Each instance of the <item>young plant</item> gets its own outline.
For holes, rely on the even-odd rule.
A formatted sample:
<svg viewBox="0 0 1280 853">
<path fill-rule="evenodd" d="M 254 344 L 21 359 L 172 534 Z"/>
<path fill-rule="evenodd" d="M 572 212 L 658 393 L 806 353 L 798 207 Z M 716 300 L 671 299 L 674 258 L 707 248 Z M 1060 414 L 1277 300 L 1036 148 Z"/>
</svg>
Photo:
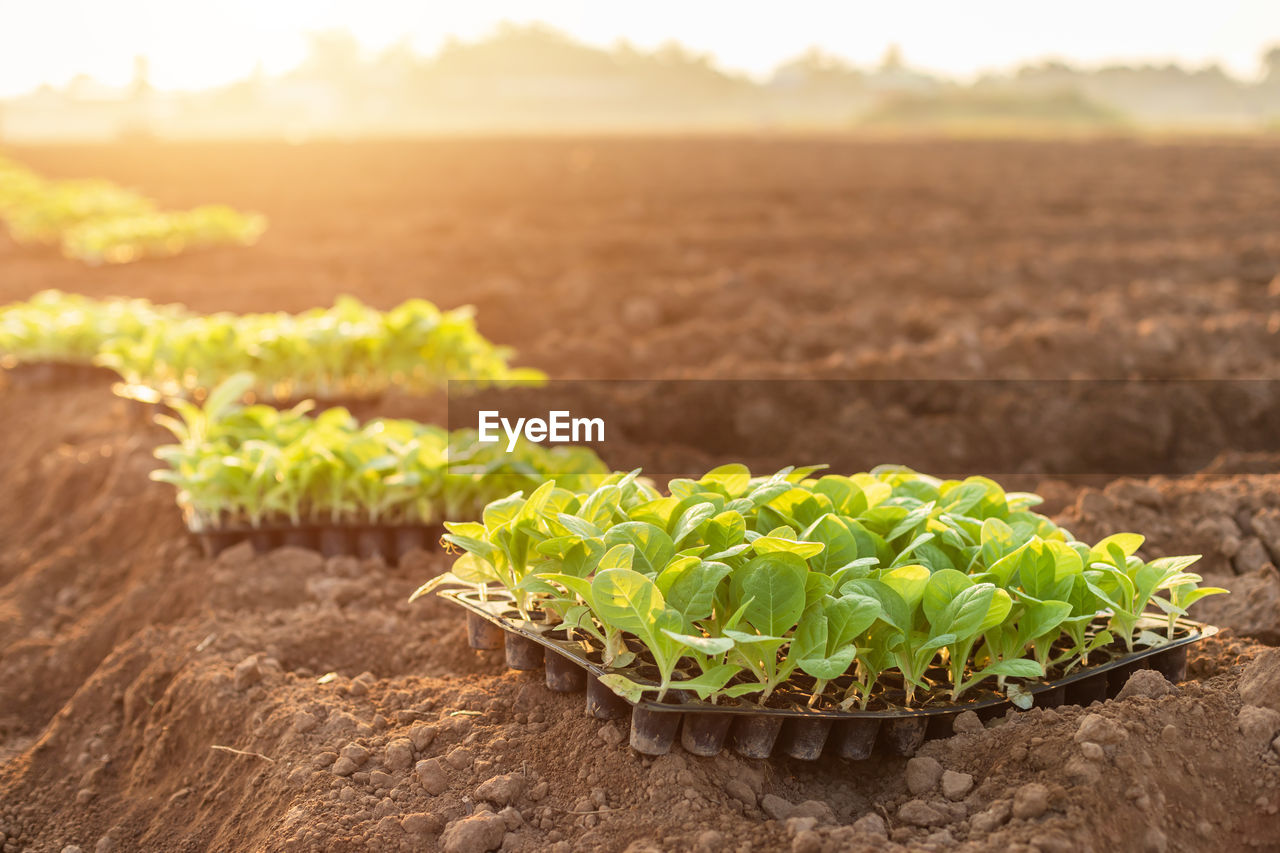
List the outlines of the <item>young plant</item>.
<svg viewBox="0 0 1280 853">
<path fill-rule="evenodd" d="M 779 659 L 779 652 L 806 609 L 806 581 L 808 570 L 804 560 L 789 552 L 759 554 L 730 578 L 730 593 L 737 616 L 722 633 L 736 644 L 729 660 L 740 665 L 756 679 L 755 684 L 742 686 L 736 695 L 759 691 L 762 705 L 781 682 L 788 678 L 808 649 L 800 649 L 800 654 Z"/>
<path fill-rule="evenodd" d="M 1010 614 L 1014 603 L 1008 592 L 990 583 L 979 583 L 958 571 L 948 569 L 931 574 L 924 592 L 922 606 L 933 638 L 950 638 L 945 645 L 950 680 L 952 685 L 951 698 L 955 702 L 970 688 L 989 676 L 1006 677 L 1012 675 L 1031 677 L 1043 675 L 1043 667 L 1030 661 L 1010 659 L 997 661 L 966 677 L 970 655 L 976 642 L 988 632 L 1003 624 Z"/>
<path fill-rule="evenodd" d="M 1152 601 L 1167 614 L 1167 639 L 1173 640 L 1178 617 L 1186 615 L 1188 608 L 1204 597 L 1229 593 L 1227 589 L 1216 587 L 1201 587 L 1197 585 L 1204 579 L 1198 574 L 1181 571 L 1198 561 L 1200 555 L 1163 558 L 1153 561 L 1150 565 L 1157 566 L 1164 575 L 1155 592 L 1166 591 L 1168 598 L 1157 597 L 1153 592 Z"/>
<path fill-rule="evenodd" d="M 809 705 L 816 706 L 830 681 L 844 675 L 854 663 L 858 653 L 857 638 L 867 632 L 881 614 L 881 602 L 869 596 L 850 593 L 837 596 L 827 594 L 802 617 L 792 649 L 799 649 L 798 667 L 816 679 Z"/>
<path fill-rule="evenodd" d="M 1103 601 L 1111 611 L 1110 624 L 1113 634 L 1118 633 L 1130 653 L 1134 648 L 1136 626 L 1156 592 L 1170 585 L 1186 582 L 1180 564 L 1167 562 L 1147 564 L 1134 555 L 1145 539 L 1135 534 L 1115 534 L 1099 542 L 1088 553 L 1088 569 L 1085 574 L 1090 590 Z"/>
<path fill-rule="evenodd" d="M 657 699 L 661 701 L 671 686 L 674 671 L 686 642 L 678 639 L 682 621 L 680 614 L 667 606 L 660 590 L 649 577 L 628 568 L 601 568 L 591 580 L 562 574 L 546 576 L 546 580 L 565 585 L 585 602 L 593 616 L 620 636 L 624 633 L 637 637 L 650 653 L 658 670 Z M 636 695 L 653 686 L 640 684 L 623 676 L 612 674 L 606 682 L 611 688 L 626 695 Z M 625 550 L 631 546 L 616 546 Z"/>
<path fill-rule="evenodd" d="M 921 605 L 930 574 L 926 566 L 908 565 L 881 572 L 878 586 L 873 589 L 882 606 L 882 618 L 896 633 L 888 638 L 888 648 L 903 678 L 905 693 L 905 703 L 909 706 L 914 703 L 916 689 L 927 687 L 923 679 L 925 671 L 941 649 L 955 640 L 955 634 L 933 631 L 930 626 L 919 627 Z"/>
</svg>

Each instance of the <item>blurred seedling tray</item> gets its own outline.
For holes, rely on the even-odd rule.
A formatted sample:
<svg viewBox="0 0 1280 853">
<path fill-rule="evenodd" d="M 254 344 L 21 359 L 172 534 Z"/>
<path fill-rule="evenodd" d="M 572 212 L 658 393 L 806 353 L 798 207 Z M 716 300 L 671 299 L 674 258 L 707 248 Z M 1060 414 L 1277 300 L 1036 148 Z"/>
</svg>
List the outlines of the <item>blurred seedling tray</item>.
<svg viewBox="0 0 1280 853">
<path fill-rule="evenodd" d="M 89 364 L 58 361 L 41 361 L 3 365 L 7 383 L 16 388 L 38 389 L 38 390 L 102 384 L 112 380 L 118 380 L 117 374 L 110 369 Z"/>
<path fill-rule="evenodd" d="M 379 557 L 391 566 L 396 566 L 412 550 L 440 551 L 440 537 L 446 532 L 441 525 L 380 525 L 360 524 L 338 525 L 333 524 L 315 525 L 268 524 L 259 526 L 228 526 L 192 532 L 207 557 L 213 558 L 232 546 L 248 540 L 257 553 L 264 553 L 278 547 L 289 546 L 315 550 L 325 557 L 353 556 L 363 559 Z"/>
</svg>

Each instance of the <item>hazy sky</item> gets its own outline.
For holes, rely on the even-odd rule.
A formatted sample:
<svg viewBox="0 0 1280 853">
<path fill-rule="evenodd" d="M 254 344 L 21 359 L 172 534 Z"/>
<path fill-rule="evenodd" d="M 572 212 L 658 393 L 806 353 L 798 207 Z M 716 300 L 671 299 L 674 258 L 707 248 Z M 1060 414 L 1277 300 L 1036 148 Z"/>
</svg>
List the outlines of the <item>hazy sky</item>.
<svg viewBox="0 0 1280 853">
<path fill-rule="evenodd" d="M 877 61 L 889 43 L 899 43 L 913 66 L 963 76 L 1050 56 L 1092 65 L 1112 61 L 1179 61 L 1197 66 L 1216 61 L 1240 76 L 1255 77 L 1263 47 L 1280 41 L 1280 0 L 1076 0 L 1066 4 L 1039 0 L 792 0 L 788 1 L 648 0 L 644 3 L 609 0 L 345 0 L 0 0 L 0 95 L 26 91 L 44 82 L 62 83 L 80 71 L 115 84 L 129 80 L 134 55 L 150 56 L 153 82 L 163 88 L 203 87 L 246 75 L 259 60 L 271 72 L 291 67 L 303 55 L 307 31 L 346 27 L 372 51 L 406 37 L 423 52 L 430 52 L 449 34 L 471 39 L 485 35 L 501 20 L 545 21 L 587 42 L 605 46 L 623 37 L 644 48 L 674 38 L 697 50 L 714 53 L 722 67 L 760 74 L 814 44 L 864 65 Z"/>
</svg>

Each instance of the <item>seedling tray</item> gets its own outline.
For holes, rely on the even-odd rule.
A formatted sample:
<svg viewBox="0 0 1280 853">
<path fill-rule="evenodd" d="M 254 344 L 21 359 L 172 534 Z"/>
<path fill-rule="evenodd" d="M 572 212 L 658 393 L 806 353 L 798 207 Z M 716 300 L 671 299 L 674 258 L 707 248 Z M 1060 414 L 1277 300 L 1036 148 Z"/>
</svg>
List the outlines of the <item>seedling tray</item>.
<svg viewBox="0 0 1280 853">
<path fill-rule="evenodd" d="M 468 641 L 472 648 L 486 650 L 504 649 L 508 667 L 518 670 L 544 670 L 547 687 L 565 693 L 585 691 L 588 713 L 600 719 L 630 719 L 630 745 L 639 752 L 651 755 L 667 754 L 678 737 L 684 750 L 697 755 L 714 756 L 726 747 L 748 758 L 786 757 L 814 761 L 824 754 L 854 760 L 868 759 L 875 751 L 906 757 L 914 754 L 925 740 L 951 736 L 956 715 L 971 710 L 984 720 L 999 716 L 1016 707 L 1003 696 L 929 707 L 861 711 L 762 707 L 740 699 L 713 705 L 690 692 L 671 689 L 663 702 L 648 699 L 632 702 L 612 692 L 599 677 L 618 672 L 639 683 L 648 681 L 630 668 L 612 670 L 590 659 L 590 650 L 583 642 L 567 638 L 565 631 L 518 617 L 509 594 L 498 593 L 485 596 L 475 590 L 440 592 L 441 597 L 467 611 Z M 1134 671 L 1150 668 L 1160 672 L 1172 683 L 1185 679 L 1189 644 L 1218 632 L 1216 628 L 1180 618 L 1174 639 L 1160 646 L 1120 654 L 1048 683 L 1017 680 L 1032 697 L 1034 707 L 1088 704 L 1114 697 Z M 1164 619 L 1144 618 L 1137 627 L 1155 630 L 1168 626 Z"/>
<path fill-rule="evenodd" d="M 284 545 L 316 550 L 326 557 L 351 555 L 361 558 L 381 557 L 388 565 L 395 566 L 412 549 L 439 550 L 440 537 L 446 532 L 441 525 L 287 525 L 274 524 L 258 526 L 229 526 L 193 532 L 207 557 L 213 558 L 228 548 L 248 540 L 259 554 Z"/>
<path fill-rule="evenodd" d="M 148 388 L 126 385 L 117 381 L 112 386 L 113 393 L 125 401 L 129 415 L 135 422 L 145 425 L 152 425 L 157 414 L 181 418 L 180 414 L 162 399 L 160 393 Z M 308 413 L 314 416 L 334 408 L 353 410 L 378 406 L 384 400 L 385 394 L 376 394 L 336 398 L 318 398 L 260 399 L 255 402 L 266 404 L 285 412 L 306 400 L 314 404 Z M 200 400 L 208 392 L 202 390 Z M 93 370 L 105 370 L 101 368 L 89 368 Z M 111 372 L 112 377 L 118 378 Z"/>
<path fill-rule="evenodd" d="M 67 387 L 78 385 L 96 384 L 118 379 L 117 374 L 110 369 L 89 364 L 55 361 L 22 362 L 6 369 L 5 373 L 12 385 L 16 387 L 41 389 Z"/>
</svg>

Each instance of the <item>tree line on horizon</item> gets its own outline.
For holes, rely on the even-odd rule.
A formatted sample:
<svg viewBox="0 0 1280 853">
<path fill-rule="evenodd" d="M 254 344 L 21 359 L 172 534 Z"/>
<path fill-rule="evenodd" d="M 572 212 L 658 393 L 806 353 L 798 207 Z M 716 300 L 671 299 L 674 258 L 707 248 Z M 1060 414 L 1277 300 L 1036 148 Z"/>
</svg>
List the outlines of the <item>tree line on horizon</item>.
<svg viewBox="0 0 1280 853">
<path fill-rule="evenodd" d="M 85 77 L 57 90 L 50 86 L 0 105 L 0 135 L 39 137 L 42 117 L 51 132 L 106 128 L 161 136 L 368 135 L 447 131 L 676 128 L 699 129 L 762 128 L 830 129 L 1000 121 L 1102 126 L 1139 125 L 1267 127 L 1280 118 L 1280 46 L 1262 56 L 1265 73 L 1256 83 L 1237 79 L 1216 65 L 1192 69 L 1173 64 L 1078 68 L 1059 61 L 1041 61 L 965 83 L 913 68 L 892 45 L 878 65 L 864 68 L 816 48 L 781 64 L 764 80 L 719 68 L 712 57 L 673 42 L 645 51 L 622 41 L 609 48 L 592 47 L 545 25 L 504 24 L 488 37 L 471 43 L 451 38 L 434 55 L 420 55 L 406 41 L 369 56 L 346 30 L 312 34 L 307 57 L 294 69 L 274 77 L 259 70 L 244 80 L 192 94 L 159 92 L 148 83 L 145 59 L 138 62 L 134 82 L 125 92 L 108 93 Z"/>
</svg>

